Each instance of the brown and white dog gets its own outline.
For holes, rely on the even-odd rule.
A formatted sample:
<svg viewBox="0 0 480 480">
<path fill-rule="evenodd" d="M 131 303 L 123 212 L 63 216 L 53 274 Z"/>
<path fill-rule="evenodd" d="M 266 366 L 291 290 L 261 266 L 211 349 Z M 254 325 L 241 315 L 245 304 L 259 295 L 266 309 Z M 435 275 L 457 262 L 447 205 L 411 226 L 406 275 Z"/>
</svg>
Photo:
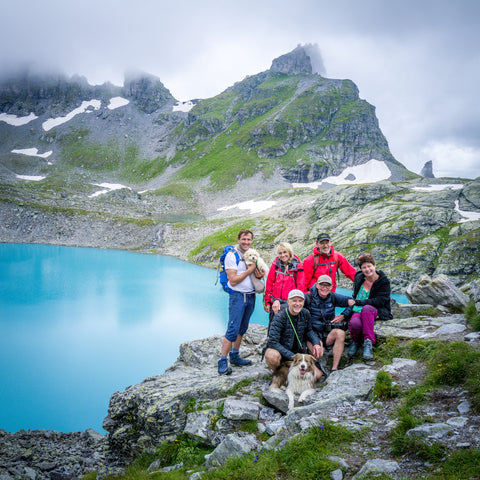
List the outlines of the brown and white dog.
<svg viewBox="0 0 480 480">
<path fill-rule="evenodd" d="M 274 372 L 270 389 L 274 391 L 279 391 L 287 383 L 286 391 L 289 401 L 287 410 L 291 410 L 294 406 L 294 394 L 300 394 L 298 401 L 301 404 L 307 397 L 315 392 L 315 384 L 317 380 L 314 357 L 309 354 L 294 354 L 293 361 L 282 363 L 280 367 Z"/>
</svg>

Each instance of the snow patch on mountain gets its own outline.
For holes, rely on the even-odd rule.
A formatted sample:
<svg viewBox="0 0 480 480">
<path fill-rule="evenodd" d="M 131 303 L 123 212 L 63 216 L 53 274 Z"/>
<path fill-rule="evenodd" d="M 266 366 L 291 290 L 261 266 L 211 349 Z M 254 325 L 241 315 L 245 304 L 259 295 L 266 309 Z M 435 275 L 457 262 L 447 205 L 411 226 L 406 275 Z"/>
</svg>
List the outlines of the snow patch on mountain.
<svg viewBox="0 0 480 480">
<path fill-rule="evenodd" d="M 422 187 L 412 187 L 412 190 L 418 191 L 429 192 L 435 192 L 444 190 L 448 189 L 457 190 L 462 189 L 464 185 L 462 184 L 439 184 L 435 185 L 429 185 Z"/>
<path fill-rule="evenodd" d="M 100 184 L 93 184 L 95 185 L 103 188 L 103 190 L 98 191 L 90 195 L 89 194 L 89 198 L 94 198 L 103 194 L 107 193 L 111 191 L 117 190 L 125 188 L 131 190 L 131 188 L 127 186 L 120 184 L 102 183 Z"/>
<path fill-rule="evenodd" d="M 43 122 L 42 126 L 45 131 L 48 131 L 53 128 L 67 122 L 77 115 L 83 113 L 91 113 L 90 107 L 95 110 L 99 109 L 101 105 L 101 101 L 93 99 L 89 101 L 83 101 L 80 107 L 73 110 L 64 117 L 51 118 Z"/>
<path fill-rule="evenodd" d="M 4 113 L 0 113 L 0 121 L 2 121 L 10 125 L 15 126 L 22 126 L 38 118 L 32 111 L 28 116 L 20 117 L 16 116 L 18 115 L 13 115 Z"/>
<path fill-rule="evenodd" d="M 238 208 L 244 210 L 250 210 L 249 214 L 259 213 L 272 207 L 278 202 L 274 201 L 257 201 L 251 200 L 232 205 L 219 208 L 218 211 L 226 211 L 231 209 Z"/>
<path fill-rule="evenodd" d="M 191 101 L 188 101 L 184 102 L 178 102 L 173 106 L 172 111 L 176 111 L 189 112 L 195 105 L 196 104 Z"/>
<path fill-rule="evenodd" d="M 24 175 L 20 175 L 16 174 L 16 177 L 23 180 L 34 181 L 40 181 L 46 178 L 46 176 L 36 176 Z"/>
<path fill-rule="evenodd" d="M 458 222 L 460 223 L 464 223 L 469 221 L 473 221 L 480 220 L 480 213 L 478 212 L 464 211 L 459 209 L 459 201 L 455 199 L 455 211 L 457 211 L 463 218 Z"/>
<path fill-rule="evenodd" d="M 392 173 L 385 162 L 372 159 L 364 164 L 345 168 L 339 175 L 327 177 L 319 181 L 307 183 L 292 183 L 293 188 L 310 188 L 315 189 L 326 184 L 335 185 L 373 183 L 388 179 L 391 177 Z"/>
<path fill-rule="evenodd" d="M 28 149 L 15 149 L 11 150 L 11 153 L 23 154 L 24 155 L 38 157 L 43 158 L 47 158 L 54 152 L 52 151 L 48 151 L 42 154 L 39 154 L 37 148 L 30 148 Z"/>
<path fill-rule="evenodd" d="M 111 97 L 109 105 L 106 107 L 111 110 L 124 106 L 130 103 L 129 100 L 126 99 L 122 97 Z"/>
</svg>

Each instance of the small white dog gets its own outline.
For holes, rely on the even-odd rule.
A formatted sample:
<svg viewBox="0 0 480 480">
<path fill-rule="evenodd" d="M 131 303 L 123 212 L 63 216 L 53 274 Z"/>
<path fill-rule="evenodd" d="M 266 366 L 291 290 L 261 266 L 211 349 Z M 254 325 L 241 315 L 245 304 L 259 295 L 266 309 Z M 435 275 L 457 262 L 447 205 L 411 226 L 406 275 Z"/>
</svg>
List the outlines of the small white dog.
<svg viewBox="0 0 480 480">
<path fill-rule="evenodd" d="M 315 384 L 317 380 L 314 357 L 308 354 L 301 354 L 299 353 L 294 355 L 293 360 L 290 366 L 287 378 L 287 386 L 286 391 L 289 401 L 288 406 L 288 410 L 291 410 L 294 406 L 294 394 L 300 394 L 298 401 L 301 404 L 307 397 L 315 392 Z"/>
<path fill-rule="evenodd" d="M 266 263 L 260 256 L 259 252 L 252 248 L 249 248 L 245 253 L 244 255 L 245 261 L 247 265 L 251 265 L 253 263 L 257 264 L 256 265 L 258 270 L 263 271 L 265 274 L 268 273 L 268 267 Z"/>
<path fill-rule="evenodd" d="M 245 262 L 247 265 L 256 264 L 257 269 L 264 272 L 265 275 L 268 271 L 268 267 L 264 260 L 260 256 L 258 252 L 254 248 L 249 248 L 244 255 Z M 263 293 L 265 289 L 265 285 L 263 281 L 255 276 L 255 273 L 251 273 L 250 276 L 254 287 L 257 294 Z"/>
</svg>

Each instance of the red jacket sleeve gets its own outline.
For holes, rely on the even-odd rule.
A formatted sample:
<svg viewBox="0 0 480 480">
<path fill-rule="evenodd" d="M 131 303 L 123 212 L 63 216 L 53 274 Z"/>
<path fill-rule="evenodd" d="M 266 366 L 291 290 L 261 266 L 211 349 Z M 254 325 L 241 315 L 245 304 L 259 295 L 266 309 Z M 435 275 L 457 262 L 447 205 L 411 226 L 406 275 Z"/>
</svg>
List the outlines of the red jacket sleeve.
<svg viewBox="0 0 480 480">
<path fill-rule="evenodd" d="M 303 292 L 305 292 L 305 277 L 303 268 L 304 268 L 302 264 L 301 263 L 297 265 L 296 283 L 295 287 Z"/>
<path fill-rule="evenodd" d="M 303 289 L 304 293 L 308 293 L 310 288 L 310 283 L 311 283 L 314 272 L 314 254 L 309 254 L 311 255 L 307 256 L 303 262 L 304 274 L 304 287 Z"/>
<path fill-rule="evenodd" d="M 276 259 L 274 259 L 270 268 L 267 278 L 265 292 L 265 296 L 264 301 L 266 305 L 270 305 L 273 303 L 271 297 L 272 292 L 274 283 L 275 281 L 275 265 Z"/>
<path fill-rule="evenodd" d="M 339 254 L 338 255 L 338 264 L 339 268 L 344 275 L 346 276 L 353 282 L 355 275 L 357 271 L 348 261 L 345 257 Z"/>
</svg>

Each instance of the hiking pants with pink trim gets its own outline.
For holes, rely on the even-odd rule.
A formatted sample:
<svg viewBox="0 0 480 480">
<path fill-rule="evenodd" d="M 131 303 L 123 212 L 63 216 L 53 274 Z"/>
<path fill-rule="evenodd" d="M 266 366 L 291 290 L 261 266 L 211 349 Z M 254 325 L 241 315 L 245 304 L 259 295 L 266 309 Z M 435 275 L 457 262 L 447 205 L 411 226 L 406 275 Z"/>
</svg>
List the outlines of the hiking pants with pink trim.
<svg viewBox="0 0 480 480">
<path fill-rule="evenodd" d="M 370 339 L 374 345 L 375 343 L 374 323 L 378 313 L 377 308 L 367 305 L 362 308 L 361 312 L 357 312 L 353 313 L 348 326 L 351 338 L 358 344 L 362 344 L 365 339 Z"/>
</svg>

